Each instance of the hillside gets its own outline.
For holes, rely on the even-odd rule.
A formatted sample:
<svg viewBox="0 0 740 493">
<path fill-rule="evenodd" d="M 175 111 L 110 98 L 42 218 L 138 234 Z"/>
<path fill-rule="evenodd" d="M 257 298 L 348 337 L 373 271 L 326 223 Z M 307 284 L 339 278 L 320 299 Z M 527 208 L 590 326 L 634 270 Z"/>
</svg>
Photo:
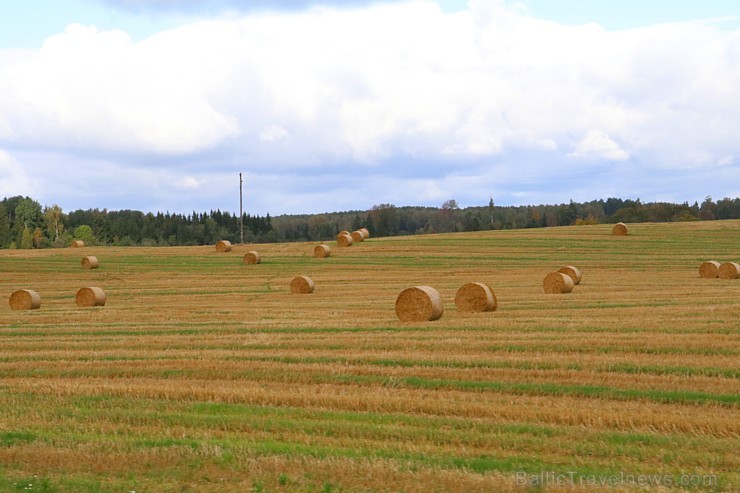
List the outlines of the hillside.
<svg viewBox="0 0 740 493">
<path fill-rule="evenodd" d="M 629 236 L 613 237 L 610 224 L 375 238 L 341 249 L 332 242 L 330 258 L 313 258 L 314 242 L 237 245 L 229 253 L 217 253 L 213 245 L 192 247 L 98 247 L 0 251 L 0 291 L 5 297 L 22 288 L 38 291 L 41 308 L 22 312 L 0 305 L 0 409 L 0 490 L 82 491 L 452 491 L 596 491 L 605 484 L 633 492 L 639 480 L 656 492 L 659 486 L 686 486 L 702 492 L 740 490 L 739 423 L 740 279 L 699 279 L 698 266 L 705 260 L 740 262 L 740 220 L 695 222 L 629 224 Z M 402 288 L 428 284 L 442 295 L 445 314 L 436 322 L 402 323 L 395 317 L 394 302 Z M 498 308 L 490 313 L 460 313 L 454 305 L 456 289 L 471 280 L 488 284 L 497 296 Z M 578 266 L 584 277 L 569 295 L 547 295 L 541 289 L 544 275 L 565 265 Z M 107 295 L 105 307 L 81 308 L 75 304 L 75 292 L 83 286 L 100 286 Z M 314 280 L 314 293 L 291 295 L 288 284 L 299 274 Z M 249 250 L 258 250 L 262 263 L 247 266 L 241 258 Z M 100 268 L 82 269 L 81 258 L 96 255 Z"/>
</svg>

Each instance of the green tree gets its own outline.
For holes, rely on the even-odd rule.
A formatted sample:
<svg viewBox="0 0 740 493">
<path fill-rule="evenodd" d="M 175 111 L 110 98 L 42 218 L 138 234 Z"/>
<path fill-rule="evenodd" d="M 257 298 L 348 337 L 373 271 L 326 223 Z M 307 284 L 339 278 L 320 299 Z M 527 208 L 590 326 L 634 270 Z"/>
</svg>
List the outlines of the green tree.
<svg viewBox="0 0 740 493">
<path fill-rule="evenodd" d="M 23 227 L 32 228 L 38 227 L 43 225 L 43 217 L 41 205 L 36 201 L 27 197 L 22 199 L 21 199 L 15 209 L 15 213 L 16 221 L 22 225 Z"/>
<path fill-rule="evenodd" d="M 3 200 L 0 204 L 0 248 L 6 248 L 10 241 L 11 237 L 10 232 L 10 223 L 6 207 Z"/>
<path fill-rule="evenodd" d="M 64 231 L 63 216 L 63 210 L 57 205 L 55 204 L 50 207 L 46 207 L 44 211 L 44 218 L 46 225 L 48 236 L 53 242 L 57 242 Z"/>
<path fill-rule="evenodd" d="M 20 249 L 29 249 L 33 248 L 33 234 L 31 229 L 25 226 L 22 231 L 20 243 Z"/>
<path fill-rule="evenodd" d="M 491 195 L 490 200 L 488 206 L 488 210 L 490 218 L 490 228 L 493 229 L 494 221 L 494 201 Z"/>
<path fill-rule="evenodd" d="M 378 204 L 380 205 L 375 205 L 369 215 L 369 217 L 373 218 L 373 223 L 375 227 L 376 236 L 389 236 L 398 234 L 399 224 L 399 219 L 396 207 L 392 204 Z"/>
<path fill-rule="evenodd" d="M 77 240 L 81 240 L 88 244 L 93 244 L 96 242 L 96 238 L 91 227 L 87 225 L 81 225 L 76 227 L 73 234 L 73 238 Z"/>
</svg>

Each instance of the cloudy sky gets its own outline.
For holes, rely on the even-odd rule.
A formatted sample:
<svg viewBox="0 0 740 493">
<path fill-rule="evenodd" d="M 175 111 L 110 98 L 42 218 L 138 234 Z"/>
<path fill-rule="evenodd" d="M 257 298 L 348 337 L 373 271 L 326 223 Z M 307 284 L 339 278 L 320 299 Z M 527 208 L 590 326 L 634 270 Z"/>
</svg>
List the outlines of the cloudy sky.
<svg viewBox="0 0 740 493">
<path fill-rule="evenodd" d="M 239 209 L 239 172 L 244 172 L 244 211 L 256 214 L 312 213 L 368 209 L 377 204 L 438 206 L 452 198 L 461 206 L 486 205 L 491 195 L 498 205 L 552 204 L 612 197 L 678 202 L 740 196 L 740 3 L 735 0 L 467 0 L 350 1 L 290 0 L 27 0 L 0 3 L 0 198 L 26 194 L 46 205 L 59 204 L 63 210 L 98 208 L 180 212 Z"/>
</svg>

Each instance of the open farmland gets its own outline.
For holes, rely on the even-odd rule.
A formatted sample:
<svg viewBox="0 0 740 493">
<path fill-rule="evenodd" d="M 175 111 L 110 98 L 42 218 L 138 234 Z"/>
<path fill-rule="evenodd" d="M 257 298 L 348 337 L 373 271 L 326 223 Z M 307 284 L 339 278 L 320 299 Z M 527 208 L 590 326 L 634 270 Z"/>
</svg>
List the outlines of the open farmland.
<svg viewBox="0 0 740 493">
<path fill-rule="evenodd" d="M 605 490 L 602 481 L 624 491 L 684 486 L 695 491 L 740 491 L 740 280 L 701 279 L 697 269 L 704 260 L 740 262 L 740 221 L 727 221 L 629 225 L 629 236 L 615 237 L 606 225 L 372 239 L 341 250 L 332 242 L 330 258 L 313 258 L 314 243 L 235 245 L 230 253 L 217 253 L 214 247 L 140 248 L 89 247 L 58 250 L 0 250 L 0 284 L 4 298 L 0 314 L 0 491 L 330 491 L 456 492 Z M 400 291 L 414 285 L 431 285 L 443 295 L 443 317 L 435 322 L 401 323 L 394 314 L 394 301 Z M 453 302 L 457 288 L 472 280 L 489 284 L 499 301 L 496 312 L 458 313 Z M 584 277 L 571 294 L 549 295 L 542 290 L 543 276 L 565 265 L 578 266 Z M 34 289 L 43 297 L 40 310 L 11 311 L 6 299 L 18 288 Z M 105 307 L 81 308 L 75 305 L 75 291 L 84 286 L 101 286 L 108 296 Z M 290 280 L 304 274 L 316 282 L 313 294 L 290 295 Z M 84 255 L 96 255 L 101 267 L 85 271 L 79 263 Z M 257 250 L 263 262 L 245 266 L 242 254 Z"/>
</svg>

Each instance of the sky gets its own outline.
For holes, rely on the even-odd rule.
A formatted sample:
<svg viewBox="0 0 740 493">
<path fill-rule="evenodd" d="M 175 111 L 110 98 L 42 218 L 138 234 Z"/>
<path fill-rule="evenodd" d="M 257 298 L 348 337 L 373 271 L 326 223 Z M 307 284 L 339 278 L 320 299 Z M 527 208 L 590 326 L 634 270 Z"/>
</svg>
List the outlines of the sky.
<svg viewBox="0 0 740 493">
<path fill-rule="evenodd" d="M 58 205 L 66 212 L 79 209 L 138 210 L 146 212 L 239 211 L 239 173 L 243 174 L 244 213 L 263 215 L 302 214 L 369 209 L 378 204 L 438 206 L 453 198 L 459 206 L 528 205 L 580 202 L 614 197 L 678 203 L 740 197 L 740 5 L 736 0 L 430 0 L 321 2 L 316 0 L 29 0 L 0 3 L 0 197 L 29 196 L 45 206 Z"/>
</svg>

